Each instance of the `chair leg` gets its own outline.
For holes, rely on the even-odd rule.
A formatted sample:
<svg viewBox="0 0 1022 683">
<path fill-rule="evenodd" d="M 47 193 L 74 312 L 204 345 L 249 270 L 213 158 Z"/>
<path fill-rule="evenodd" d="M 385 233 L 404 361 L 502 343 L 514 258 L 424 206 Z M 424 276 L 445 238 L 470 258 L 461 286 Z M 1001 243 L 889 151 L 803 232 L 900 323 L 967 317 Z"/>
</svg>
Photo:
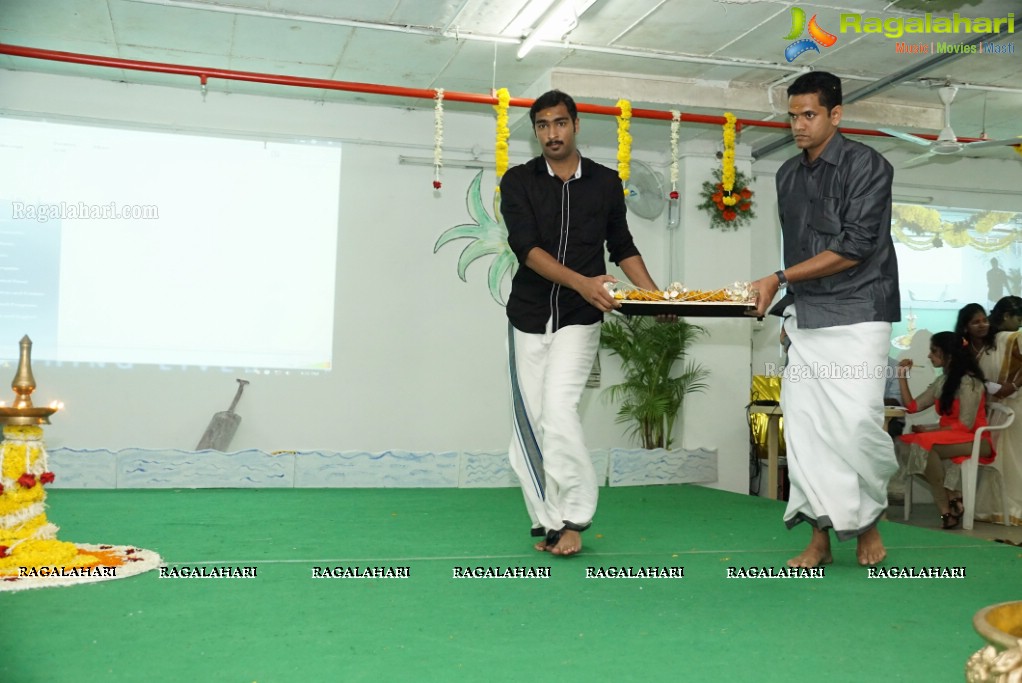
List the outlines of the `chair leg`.
<svg viewBox="0 0 1022 683">
<path fill-rule="evenodd" d="M 1003 472 L 997 470 L 1001 496 L 1002 520 L 1001 524 L 1007 526 L 1011 526 L 1011 521 L 1008 495 L 1005 478 Z"/>
<path fill-rule="evenodd" d="M 907 475 L 905 478 L 904 503 L 904 520 L 909 522 L 911 514 L 912 496 L 915 475 Z"/>
<path fill-rule="evenodd" d="M 977 463 L 973 457 L 961 464 L 962 488 L 964 511 L 962 523 L 963 529 L 969 530 L 973 530 L 977 487 Z"/>
</svg>

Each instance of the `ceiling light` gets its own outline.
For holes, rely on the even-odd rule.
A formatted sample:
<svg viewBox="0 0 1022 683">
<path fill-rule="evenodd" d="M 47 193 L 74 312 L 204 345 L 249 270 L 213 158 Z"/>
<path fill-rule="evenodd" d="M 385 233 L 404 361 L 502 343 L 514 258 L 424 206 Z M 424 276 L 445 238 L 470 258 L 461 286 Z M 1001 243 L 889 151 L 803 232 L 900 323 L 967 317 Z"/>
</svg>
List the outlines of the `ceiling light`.
<svg viewBox="0 0 1022 683">
<path fill-rule="evenodd" d="M 580 17 L 594 4 L 596 0 L 560 0 L 544 14 L 542 20 L 526 35 L 515 57 L 519 60 L 523 58 L 542 40 L 560 39 L 576 28 Z M 548 0 L 533 0 L 537 8 L 544 6 L 548 8 L 552 5 Z M 528 10 L 531 16 L 535 10 L 530 10 L 531 3 L 519 14 L 521 18 Z"/>
<path fill-rule="evenodd" d="M 527 35 L 540 21 L 556 0 L 530 0 L 519 12 L 514 19 L 501 33 L 503 35 L 520 39 Z"/>
</svg>

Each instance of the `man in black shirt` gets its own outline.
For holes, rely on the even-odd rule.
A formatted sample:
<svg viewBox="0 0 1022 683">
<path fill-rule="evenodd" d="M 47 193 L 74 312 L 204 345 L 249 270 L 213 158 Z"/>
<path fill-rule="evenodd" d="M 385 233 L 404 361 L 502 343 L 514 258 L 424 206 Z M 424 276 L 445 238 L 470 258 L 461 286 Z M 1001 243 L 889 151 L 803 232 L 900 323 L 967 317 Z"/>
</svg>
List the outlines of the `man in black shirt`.
<svg viewBox="0 0 1022 683">
<path fill-rule="evenodd" d="M 793 567 L 813 567 L 832 562 L 829 529 L 833 528 L 839 540 L 857 538 L 857 559 L 861 565 L 876 565 L 887 555 L 876 525 L 887 506 L 887 483 L 897 469 L 891 440 L 883 430 L 883 401 L 891 323 L 901 319 L 897 264 L 890 228 L 893 167 L 874 149 L 843 137 L 838 129 L 842 114 L 841 81 L 832 74 L 817 71 L 802 75 L 788 87 L 790 128 L 802 153 L 784 163 L 776 176 L 785 268 L 753 283 L 759 294 L 758 312 L 763 315 L 779 288 L 787 285 L 786 295 L 772 311 L 784 315 L 783 330 L 790 343 L 781 394 L 781 406 L 784 414 L 791 492 L 784 518 L 789 528 L 804 520 L 813 527 L 810 543 L 802 553 L 787 562 Z"/>
<path fill-rule="evenodd" d="M 535 549 L 568 556 L 581 551 L 581 533 L 589 526 L 596 509 L 598 482 L 583 436 L 578 404 L 599 347 L 602 314 L 620 306 L 603 285 L 617 281 L 607 273 L 603 247 L 634 284 L 644 289 L 657 289 L 628 231 L 623 191 L 617 173 L 578 154 L 574 138 L 579 128 L 576 105 L 570 96 L 555 89 L 536 99 L 529 112 L 543 155 L 509 170 L 500 182 L 501 212 L 508 231 L 508 241 L 519 262 L 508 301 L 509 334 L 508 341 L 513 410 L 513 434 L 509 457 L 522 486 L 534 536 L 544 536 Z"/>
</svg>

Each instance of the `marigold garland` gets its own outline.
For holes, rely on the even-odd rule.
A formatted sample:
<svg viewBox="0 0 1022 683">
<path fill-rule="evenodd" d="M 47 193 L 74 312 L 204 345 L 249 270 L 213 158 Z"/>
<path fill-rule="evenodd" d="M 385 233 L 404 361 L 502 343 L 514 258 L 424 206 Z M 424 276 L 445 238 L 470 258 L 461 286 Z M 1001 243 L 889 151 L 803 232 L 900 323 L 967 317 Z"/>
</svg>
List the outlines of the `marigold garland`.
<svg viewBox="0 0 1022 683">
<path fill-rule="evenodd" d="M 3 439 L 0 445 L 0 555 L 0 591 L 78 583 L 128 576 L 155 568 L 160 562 L 159 556 L 136 548 L 105 546 L 80 546 L 56 539 L 59 528 L 47 519 L 44 485 L 54 481 L 54 474 L 47 469 L 47 457 L 42 439 L 42 429 L 38 426 L 3 425 Z M 78 567 L 124 567 L 125 571 L 103 573 L 101 578 L 91 576 L 66 578 L 64 572 Z M 40 568 L 59 569 L 61 575 L 53 576 L 44 573 L 44 579 L 22 578 L 23 568 Z M 133 568 L 129 569 L 127 562 L 133 562 Z"/>
<path fill-rule="evenodd" d="M 56 527 L 49 523 L 45 514 L 45 492 L 42 485 L 53 481 L 53 474 L 46 469 L 46 457 L 41 439 L 42 431 L 38 426 L 25 426 L 5 425 L 3 429 L 4 440 L 0 449 L 0 473 L 5 484 L 0 492 L 0 571 L 26 566 L 37 556 L 62 561 L 70 561 L 75 551 L 73 544 L 62 544 L 53 540 Z"/>
<path fill-rule="evenodd" d="M 680 119 L 681 112 L 678 110 L 671 110 L 672 120 L 670 130 L 671 159 L 670 174 L 671 186 L 670 199 L 679 199 L 679 194 L 677 190 L 677 183 L 679 179 L 679 141 Z"/>
<path fill-rule="evenodd" d="M 499 192 L 499 182 L 507 170 L 509 162 L 509 152 L 508 141 L 510 134 L 508 123 L 508 112 L 510 101 L 509 91 L 504 87 L 496 91 L 498 103 L 494 108 L 497 115 L 496 128 L 495 161 L 497 184 L 496 192 Z"/>
<path fill-rule="evenodd" d="M 726 231 L 736 229 L 755 217 L 752 198 L 754 193 L 748 188 L 749 180 L 741 172 L 735 171 L 732 189 L 732 197 L 736 199 L 733 205 L 726 204 L 724 195 L 723 172 L 720 168 L 714 170 L 713 175 L 714 180 L 704 182 L 702 188 L 701 195 L 704 201 L 697 207 L 704 210 L 711 216 L 710 227 Z"/>
<path fill-rule="evenodd" d="M 617 153 L 619 176 L 623 184 L 626 184 L 630 177 L 630 166 L 632 137 L 629 132 L 632 109 L 629 100 L 621 99 L 616 104 L 621 113 L 617 117 L 618 153 Z M 623 194 L 628 195 L 628 191 L 626 187 Z"/>
<path fill-rule="evenodd" d="M 435 93 L 434 142 L 434 173 L 433 186 L 436 190 L 441 188 L 440 173 L 442 165 L 443 121 L 443 106 L 444 88 L 436 88 Z"/>
<path fill-rule="evenodd" d="M 724 112 L 725 121 L 722 132 L 724 149 L 723 151 L 721 181 L 723 188 L 723 202 L 725 206 L 732 207 L 738 204 L 738 198 L 734 193 L 734 189 L 736 177 L 735 162 L 736 122 L 736 117 L 730 112 Z"/>
</svg>

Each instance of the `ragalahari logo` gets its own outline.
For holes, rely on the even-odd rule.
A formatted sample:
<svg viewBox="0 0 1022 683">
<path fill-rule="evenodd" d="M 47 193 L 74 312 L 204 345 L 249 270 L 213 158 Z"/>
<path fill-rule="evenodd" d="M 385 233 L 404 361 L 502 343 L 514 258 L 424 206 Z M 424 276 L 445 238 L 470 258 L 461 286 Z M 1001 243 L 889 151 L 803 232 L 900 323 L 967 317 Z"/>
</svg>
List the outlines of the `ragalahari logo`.
<svg viewBox="0 0 1022 683">
<path fill-rule="evenodd" d="M 821 28 L 817 22 L 817 16 L 813 15 L 806 26 L 806 14 L 804 10 L 798 7 L 791 7 L 792 30 L 783 39 L 788 40 L 795 40 L 784 51 L 785 58 L 789 63 L 806 52 L 812 50 L 820 53 L 820 46 L 828 48 L 834 45 L 837 41 L 837 37 Z M 810 38 L 799 38 L 807 29 Z"/>
</svg>

